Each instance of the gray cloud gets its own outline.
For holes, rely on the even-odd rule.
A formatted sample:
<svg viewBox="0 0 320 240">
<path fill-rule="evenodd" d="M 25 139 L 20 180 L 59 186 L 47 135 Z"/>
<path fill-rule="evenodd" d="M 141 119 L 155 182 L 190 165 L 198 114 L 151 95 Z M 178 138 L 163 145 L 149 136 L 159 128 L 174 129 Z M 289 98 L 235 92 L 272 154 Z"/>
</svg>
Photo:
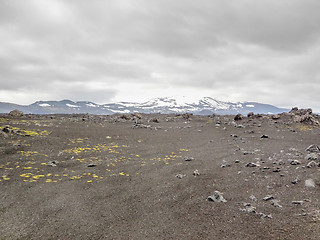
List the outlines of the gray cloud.
<svg viewBox="0 0 320 240">
<path fill-rule="evenodd" d="M 320 4 L 317 0 L 297 0 L 269 1 L 239 0 L 235 1 L 183 0 L 172 1 L 168 0 L 150 1 L 145 0 L 93 1 L 32 0 L 26 1 L 10 0 L 2 0 L 0 10 L 0 38 L 2 42 L 0 46 L 0 101 L 12 101 L 22 103 L 30 103 L 35 100 L 66 98 L 77 100 L 89 100 L 103 103 L 113 100 L 136 100 L 174 94 L 214 97 L 218 99 L 237 101 L 260 101 L 286 107 L 297 105 L 317 108 L 320 76 L 318 65 L 320 53 Z"/>
</svg>

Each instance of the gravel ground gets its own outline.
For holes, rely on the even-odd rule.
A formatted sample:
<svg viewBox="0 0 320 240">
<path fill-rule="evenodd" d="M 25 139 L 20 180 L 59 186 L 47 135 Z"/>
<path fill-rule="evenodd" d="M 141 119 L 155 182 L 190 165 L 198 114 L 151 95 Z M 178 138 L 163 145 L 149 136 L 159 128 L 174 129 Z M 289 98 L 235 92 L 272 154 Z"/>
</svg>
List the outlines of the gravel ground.
<svg viewBox="0 0 320 240">
<path fill-rule="evenodd" d="M 0 136 L 0 239 L 227 239 L 320 239 L 320 172 L 317 148 L 311 157 L 316 158 L 312 164 L 306 148 L 312 144 L 320 145 L 320 129 L 316 126 L 294 123 L 287 114 L 274 121 L 270 116 L 245 118 L 235 122 L 232 116 L 217 116 L 159 115 L 122 115 L 102 116 L 80 115 L 28 115 L 18 118 L 0 115 L 0 127 L 7 129 Z M 213 195 L 217 190 L 227 202 L 209 201 L 208 197 Z"/>
</svg>

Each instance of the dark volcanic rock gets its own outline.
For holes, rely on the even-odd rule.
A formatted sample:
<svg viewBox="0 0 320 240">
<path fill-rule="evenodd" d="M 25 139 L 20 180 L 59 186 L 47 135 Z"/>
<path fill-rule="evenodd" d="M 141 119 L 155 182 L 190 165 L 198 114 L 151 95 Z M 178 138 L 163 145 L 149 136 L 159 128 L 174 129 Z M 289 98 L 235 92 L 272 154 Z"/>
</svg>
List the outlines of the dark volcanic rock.
<svg viewBox="0 0 320 240">
<path fill-rule="evenodd" d="M 237 114 L 234 118 L 235 121 L 238 121 L 243 119 L 243 115 L 241 114 Z"/>
<path fill-rule="evenodd" d="M 247 115 L 247 117 L 253 117 L 254 115 L 254 113 L 253 112 L 249 112 Z"/>
</svg>

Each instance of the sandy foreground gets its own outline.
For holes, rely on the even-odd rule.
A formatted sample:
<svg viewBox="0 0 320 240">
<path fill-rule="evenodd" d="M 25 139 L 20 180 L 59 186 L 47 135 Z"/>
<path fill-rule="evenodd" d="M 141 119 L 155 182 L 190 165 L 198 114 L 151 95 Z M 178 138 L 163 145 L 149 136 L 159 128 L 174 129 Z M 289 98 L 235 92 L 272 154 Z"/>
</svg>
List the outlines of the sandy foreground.
<svg viewBox="0 0 320 240">
<path fill-rule="evenodd" d="M 319 163 L 320 127 L 313 125 L 293 122 L 290 116 L 284 115 L 275 120 L 268 116 L 246 118 L 234 122 L 234 116 L 204 116 L 160 115 L 126 115 L 99 116 L 83 115 L 55 115 L 51 116 L 27 115 L 17 118 L 0 115 L 0 129 L 6 128 L 0 135 L 0 239 L 291 239 L 320 239 L 320 172 Z"/>
</svg>

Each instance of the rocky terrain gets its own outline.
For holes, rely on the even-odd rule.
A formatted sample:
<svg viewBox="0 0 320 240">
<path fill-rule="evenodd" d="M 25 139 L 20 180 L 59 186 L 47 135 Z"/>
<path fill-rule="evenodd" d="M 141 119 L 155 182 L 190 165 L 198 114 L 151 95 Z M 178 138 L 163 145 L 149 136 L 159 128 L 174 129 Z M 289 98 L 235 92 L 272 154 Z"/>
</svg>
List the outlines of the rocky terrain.
<svg viewBox="0 0 320 240">
<path fill-rule="evenodd" d="M 320 178 L 319 174 L 320 144 L 319 116 L 312 113 L 311 109 L 294 109 L 288 113 L 269 115 L 258 114 L 218 116 L 199 116 L 191 114 L 118 114 L 101 116 L 85 114 L 65 115 L 26 115 L 18 111 L 0 115 L 0 239 L 284 239 L 320 239 Z"/>
</svg>

